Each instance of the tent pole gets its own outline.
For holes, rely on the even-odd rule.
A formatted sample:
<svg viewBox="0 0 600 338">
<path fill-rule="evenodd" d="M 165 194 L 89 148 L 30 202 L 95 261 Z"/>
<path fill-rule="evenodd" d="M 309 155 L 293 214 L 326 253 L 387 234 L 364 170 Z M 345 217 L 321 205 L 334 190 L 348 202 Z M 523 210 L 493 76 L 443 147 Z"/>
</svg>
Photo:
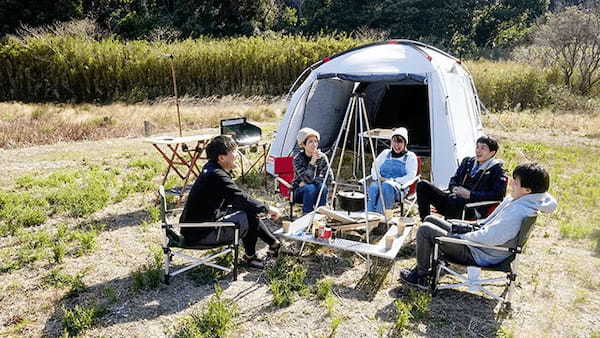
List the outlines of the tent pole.
<svg viewBox="0 0 600 338">
<path fill-rule="evenodd" d="M 368 176 L 366 173 L 366 162 L 364 148 L 364 142 L 360 142 L 360 152 L 362 168 L 363 178 L 362 183 L 363 181 L 364 201 L 364 210 L 365 222 L 366 240 L 367 244 L 370 244 L 370 237 L 368 213 L 367 200 L 367 195 L 366 176 Z M 363 118 L 361 112 L 362 106 L 360 103 L 363 98 L 359 93 L 357 102 L 357 106 L 358 112 L 357 118 L 359 118 L 360 132 L 360 136 L 364 132 L 363 127 Z M 370 260 L 370 255 L 367 255 L 367 265 L 369 272 L 371 267 Z"/>
<path fill-rule="evenodd" d="M 363 116 L 365 120 L 366 127 L 369 144 L 373 158 L 373 163 L 375 163 L 376 157 L 375 151 L 370 133 L 370 126 L 368 120 L 368 115 L 366 111 L 366 107 L 364 103 L 364 98 L 361 97 L 361 99 L 359 102 L 361 105 Z M 383 196 L 383 185 L 381 180 L 377 179 L 379 190 L 379 197 L 381 204 L 384 208 L 383 213 L 386 225 L 391 221 L 387 219 L 387 215 L 385 213 L 385 202 Z"/>
<path fill-rule="evenodd" d="M 350 128 L 350 124 L 352 123 L 352 119 L 354 116 L 355 110 L 356 96 L 352 95 L 347 108 L 348 114 L 348 119 L 346 124 L 341 126 L 340 133 L 342 132 L 344 127 L 346 128 L 345 137 L 344 135 L 342 149 L 340 155 L 340 160 L 338 164 L 337 172 L 336 173 L 336 177 L 339 177 L 341 173 L 341 168 L 343 163 L 343 159 L 345 154 L 346 146 L 348 139 L 349 132 Z M 336 195 L 337 189 L 337 180 L 334 184 L 334 188 L 332 193 L 332 197 L 334 200 Z"/>
</svg>

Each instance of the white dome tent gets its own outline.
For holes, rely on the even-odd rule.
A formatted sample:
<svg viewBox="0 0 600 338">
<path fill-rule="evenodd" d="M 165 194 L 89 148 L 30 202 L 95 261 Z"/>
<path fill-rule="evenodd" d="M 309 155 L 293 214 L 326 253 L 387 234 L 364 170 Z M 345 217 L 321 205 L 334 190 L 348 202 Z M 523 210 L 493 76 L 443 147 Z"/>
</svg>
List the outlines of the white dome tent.
<svg viewBox="0 0 600 338">
<path fill-rule="evenodd" d="M 456 58 L 429 45 L 409 40 L 391 40 L 358 47 L 321 60 L 307 69 L 296 82 L 293 87 L 306 76 L 303 82 L 293 94 L 270 151 L 267 166 L 268 173 L 274 174 L 274 162 L 276 158 L 290 156 L 296 145 L 296 134 L 302 127 L 311 127 L 321 133 L 321 148 L 329 151 L 334 144 L 346 112 L 349 99 L 359 86 L 365 97 L 365 103 L 371 128 L 390 129 L 401 126 L 407 127 L 409 131 L 409 149 L 422 156 L 431 156 L 432 181 L 436 186 L 445 187 L 464 156 L 473 156 L 476 140 L 482 133 L 478 98 L 470 75 Z"/>
</svg>

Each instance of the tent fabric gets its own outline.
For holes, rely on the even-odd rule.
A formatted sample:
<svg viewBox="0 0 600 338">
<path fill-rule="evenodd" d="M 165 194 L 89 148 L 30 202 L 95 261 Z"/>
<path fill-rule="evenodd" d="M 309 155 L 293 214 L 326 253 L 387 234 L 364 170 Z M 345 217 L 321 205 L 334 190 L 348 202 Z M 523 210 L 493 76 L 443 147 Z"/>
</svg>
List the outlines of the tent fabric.
<svg viewBox="0 0 600 338">
<path fill-rule="evenodd" d="M 324 73 L 317 76 L 318 80 L 330 78 L 337 78 L 350 81 L 363 83 L 365 82 L 369 83 L 378 82 L 401 82 L 415 84 L 424 84 L 426 77 L 418 74 L 400 73 Z"/>
<path fill-rule="evenodd" d="M 304 127 L 310 127 L 321 132 L 321 147 L 326 150 L 332 147 L 338 134 L 353 92 L 358 91 L 364 94 L 369 121 L 381 121 L 383 128 L 393 128 L 401 125 L 384 125 L 391 121 L 402 121 L 416 124 L 409 129 L 410 136 L 416 133 L 423 138 L 429 137 L 428 143 L 430 150 L 432 166 L 432 182 L 439 187 L 446 187 L 461 159 L 466 156 L 474 156 L 475 141 L 482 133 L 478 98 L 470 75 L 456 59 L 441 51 L 421 43 L 404 40 L 372 44 L 346 51 L 314 65 L 300 86 L 294 91 L 270 151 L 269 158 L 289 156 L 297 146 L 295 140 L 298 130 Z M 402 104 L 408 100 L 425 100 L 421 103 Z M 416 130 L 418 125 L 429 129 L 429 133 Z M 427 118 L 409 115 L 428 113 Z M 269 161 L 266 167 L 270 173 L 274 172 Z M 397 114 L 390 117 L 380 114 Z M 422 108 L 416 109 L 417 104 Z"/>
</svg>

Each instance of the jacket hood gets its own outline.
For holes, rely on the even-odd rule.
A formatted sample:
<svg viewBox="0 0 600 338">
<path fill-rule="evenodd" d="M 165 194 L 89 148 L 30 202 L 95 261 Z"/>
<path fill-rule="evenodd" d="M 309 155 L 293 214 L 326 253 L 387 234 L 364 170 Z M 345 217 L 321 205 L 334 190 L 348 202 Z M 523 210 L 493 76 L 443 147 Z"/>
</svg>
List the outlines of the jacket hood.
<svg viewBox="0 0 600 338">
<path fill-rule="evenodd" d="M 557 202 L 549 193 L 545 192 L 546 193 L 535 193 L 527 194 L 521 197 L 517 200 L 515 202 L 532 211 L 532 215 L 537 210 L 546 213 L 550 213 L 554 211 L 557 206 Z"/>
<path fill-rule="evenodd" d="M 497 165 L 503 165 L 503 161 L 498 159 L 494 157 L 492 157 L 481 165 L 478 169 L 478 171 L 484 171 L 489 169 Z M 476 158 L 475 161 L 477 161 Z"/>
</svg>

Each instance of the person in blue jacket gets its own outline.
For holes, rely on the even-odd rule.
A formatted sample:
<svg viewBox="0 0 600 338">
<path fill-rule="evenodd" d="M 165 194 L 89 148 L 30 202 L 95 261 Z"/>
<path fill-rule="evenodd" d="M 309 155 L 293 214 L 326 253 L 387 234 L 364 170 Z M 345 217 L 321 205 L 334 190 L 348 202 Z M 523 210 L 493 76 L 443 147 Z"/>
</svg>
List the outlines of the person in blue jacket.
<svg viewBox="0 0 600 338">
<path fill-rule="evenodd" d="M 426 180 L 421 180 L 417 185 L 417 200 L 420 218 L 424 220 L 430 213 L 431 205 L 435 207 L 438 212 L 449 219 L 460 218 L 465 204 L 473 202 L 488 201 L 501 201 L 506 194 L 507 180 L 502 161 L 495 158 L 499 145 L 495 138 L 488 136 L 482 136 L 476 141 L 476 157 L 467 157 L 463 159 L 455 174 L 450 180 L 447 191 L 438 188 Z M 474 214 L 467 214 L 467 218 L 480 218 L 485 215 L 488 206 L 483 206 L 475 209 Z"/>
<path fill-rule="evenodd" d="M 465 233 L 459 234 L 452 232 L 454 226 L 461 223 L 452 223 L 435 216 L 428 216 L 418 230 L 416 237 L 416 253 L 417 263 L 415 268 L 411 270 L 405 269 L 401 271 L 401 278 L 409 285 L 424 289 L 428 288 L 428 279 L 431 274 L 431 263 L 435 237 L 451 236 L 490 246 L 509 246 L 513 244 L 519 233 L 524 218 L 536 215 L 538 211 L 549 213 L 556 209 L 557 202 L 548 192 L 550 180 L 549 176 L 545 169 L 537 163 L 526 163 L 518 166 L 514 169 L 511 184 L 511 195 L 505 198 L 502 202 L 487 218 L 474 222 L 479 228 L 474 227 Z M 450 243 L 445 243 L 438 248 L 444 256 L 461 265 L 470 265 L 487 266 L 497 264 L 509 257 L 513 253 L 489 248 L 474 247 Z"/>
</svg>

